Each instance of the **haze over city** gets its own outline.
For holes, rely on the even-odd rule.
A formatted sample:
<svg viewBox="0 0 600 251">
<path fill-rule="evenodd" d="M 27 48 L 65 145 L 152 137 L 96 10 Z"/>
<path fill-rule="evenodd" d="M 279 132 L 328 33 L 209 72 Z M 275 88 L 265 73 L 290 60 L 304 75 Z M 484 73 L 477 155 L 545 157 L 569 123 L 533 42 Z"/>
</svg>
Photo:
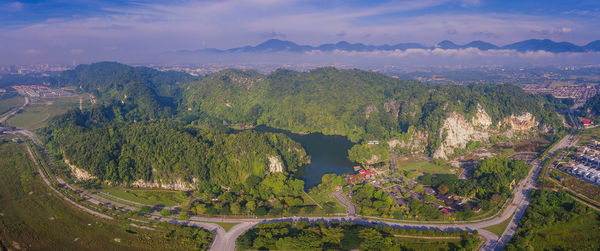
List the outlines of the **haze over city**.
<svg viewBox="0 0 600 251">
<path fill-rule="evenodd" d="M 476 0 L 454 1 L 435 0 L 419 1 L 283 1 L 276 0 L 174 1 L 130 1 L 17 1 L 1 3 L 0 10 L 0 64 L 45 64 L 86 63 L 109 60 L 140 64 L 157 63 L 205 63 L 217 60 L 230 64 L 254 62 L 282 64 L 291 63 L 309 63 L 322 64 L 345 63 L 353 64 L 367 60 L 374 64 L 401 64 L 409 62 L 425 65 L 445 65 L 455 63 L 470 65 L 499 63 L 514 64 L 598 64 L 598 52 L 564 53 L 560 55 L 543 51 L 521 52 L 498 50 L 487 51 L 464 49 L 352 52 L 343 51 L 329 52 L 303 52 L 301 56 L 263 53 L 259 56 L 217 55 L 203 53 L 183 55 L 179 51 L 194 51 L 212 48 L 224 50 L 231 48 L 257 45 L 269 39 L 280 39 L 311 46 L 342 41 L 372 45 L 415 43 L 433 47 L 443 40 L 449 40 L 460 45 L 479 40 L 501 46 L 529 39 L 550 39 L 556 42 L 564 41 L 583 46 L 600 38 L 600 4 L 596 1 L 482 1 Z"/>
</svg>

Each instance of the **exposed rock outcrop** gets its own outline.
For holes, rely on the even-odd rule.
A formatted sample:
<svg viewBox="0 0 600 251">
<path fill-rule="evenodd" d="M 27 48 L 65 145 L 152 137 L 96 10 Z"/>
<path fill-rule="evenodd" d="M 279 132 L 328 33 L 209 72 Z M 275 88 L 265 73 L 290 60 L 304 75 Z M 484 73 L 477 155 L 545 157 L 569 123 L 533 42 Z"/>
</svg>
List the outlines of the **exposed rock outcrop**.
<svg viewBox="0 0 600 251">
<path fill-rule="evenodd" d="M 503 122 L 505 123 L 503 124 L 510 126 L 511 129 L 517 131 L 527 131 L 534 127 L 538 126 L 539 122 L 537 122 L 535 118 L 531 113 L 527 112 L 518 116 L 512 115 L 508 117 L 504 118 Z"/>
<path fill-rule="evenodd" d="M 371 113 L 374 112 L 378 111 L 375 105 L 371 104 L 369 104 L 365 109 L 365 117 L 368 119 Z"/>
<path fill-rule="evenodd" d="M 492 134 L 500 132 L 491 129 L 490 127 L 493 123 L 491 118 L 482 106 L 478 104 L 477 112 L 470 122 L 465 119 L 463 115 L 453 112 L 444 121 L 442 127 L 439 132 L 439 136 L 443 139 L 439 148 L 434 152 L 433 157 L 447 159 L 448 156 L 453 154 L 457 148 L 465 148 L 470 141 L 487 141 Z M 509 129 L 503 133 L 509 137 L 513 137 L 516 132 L 524 132 L 536 127 L 540 124 L 531 113 L 525 113 L 517 116 L 512 115 L 503 119 L 501 123 L 509 127 Z"/>
<path fill-rule="evenodd" d="M 406 133 L 408 133 L 408 137 L 403 138 L 399 139 L 394 139 L 387 142 L 390 149 L 397 149 L 401 150 L 403 149 L 408 152 L 413 153 L 421 153 L 425 151 L 428 143 L 428 135 L 419 131 L 414 130 L 410 130 Z"/>
<path fill-rule="evenodd" d="M 279 157 L 277 156 L 267 156 L 269 161 L 269 171 L 272 173 L 282 173 L 283 171 L 283 164 Z"/>
<path fill-rule="evenodd" d="M 175 190 L 186 191 L 196 189 L 195 185 L 197 181 L 194 177 L 192 183 L 186 182 L 179 178 L 171 182 L 165 182 L 161 180 L 157 181 L 145 181 L 141 179 L 137 180 L 130 185 L 138 188 L 153 188 L 162 189 Z"/>
<path fill-rule="evenodd" d="M 78 179 L 81 180 L 87 181 L 88 180 L 95 179 L 98 177 L 96 177 L 85 170 L 82 169 L 75 166 L 76 165 L 71 164 L 69 160 L 65 158 L 64 161 L 69 167 L 71 170 L 73 176 Z"/>
<path fill-rule="evenodd" d="M 479 103 L 477 107 L 477 111 L 476 115 L 472 118 L 472 125 L 477 126 L 486 129 L 493 124 L 491 118 Z"/>
<path fill-rule="evenodd" d="M 468 142 L 473 141 L 478 141 L 487 140 L 489 137 L 489 133 L 483 129 L 474 127 L 473 124 L 468 122 L 463 115 L 453 112 L 445 121 L 439 133 L 443 140 L 440 147 L 435 151 L 433 157 L 436 158 L 442 158 L 446 159 L 448 155 L 454 154 L 454 148 L 465 148 Z M 486 125 L 486 117 L 480 117 L 476 116 L 472 121 L 479 121 Z"/>
<path fill-rule="evenodd" d="M 391 113 L 397 118 L 400 111 L 400 104 L 394 100 L 390 100 L 386 102 L 383 105 L 386 112 Z"/>
</svg>

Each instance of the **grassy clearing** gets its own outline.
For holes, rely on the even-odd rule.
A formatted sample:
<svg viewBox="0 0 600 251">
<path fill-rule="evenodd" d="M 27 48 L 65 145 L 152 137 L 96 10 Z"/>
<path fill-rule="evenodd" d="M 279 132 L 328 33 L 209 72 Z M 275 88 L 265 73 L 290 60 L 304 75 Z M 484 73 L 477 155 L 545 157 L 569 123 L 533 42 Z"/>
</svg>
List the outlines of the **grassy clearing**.
<svg viewBox="0 0 600 251">
<path fill-rule="evenodd" d="M 552 169 L 553 176 L 564 177 L 564 181 L 560 184 L 572 190 L 582 194 L 596 201 L 600 201 L 600 187 L 580 179 L 573 176 L 562 171 L 556 169 Z M 553 178 L 547 177 L 551 180 Z"/>
<path fill-rule="evenodd" d="M 15 96 L 13 97 L 7 97 L 9 98 L 0 97 L 0 114 L 6 113 L 7 112 L 20 106 L 24 104 L 24 98 L 21 96 Z"/>
<path fill-rule="evenodd" d="M 313 214 L 314 215 L 323 215 L 328 213 L 328 212 L 332 214 L 337 213 L 346 213 L 346 208 L 334 197 L 329 195 L 333 191 L 324 191 L 319 193 L 315 191 L 311 191 L 310 194 L 311 198 L 312 198 L 324 208 L 322 209 L 317 206 Z M 303 193 L 303 198 L 305 202 L 305 206 L 310 205 L 315 205 L 310 198 Z M 329 205 L 331 208 L 327 213 L 325 208 Z M 309 215 L 311 214 L 306 214 Z"/>
<path fill-rule="evenodd" d="M 183 204 L 189 201 L 190 198 L 183 192 L 176 191 L 156 190 L 136 190 L 130 189 L 108 188 L 99 190 L 102 192 L 127 200 L 148 205 L 174 206 Z"/>
<path fill-rule="evenodd" d="M 499 236 L 503 236 L 502 235 L 509 224 L 512 218 L 512 216 L 507 219 L 499 224 L 483 228 L 484 229 L 493 233 Z"/>
<path fill-rule="evenodd" d="M 125 220 L 104 220 L 81 211 L 59 197 L 45 185 L 35 170 L 23 144 L 9 143 L 6 137 L 1 137 L 0 142 L 0 196 L 0 247 L 11 249 L 50 250 L 186 250 L 193 249 L 199 245 L 198 239 L 194 240 L 191 233 L 197 230 L 169 225 L 161 226 L 155 225 L 156 230 L 146 230 L 133 227 Z M 202 250 L 208 248 L 211 237 L 207 237 L 208 242 L 199 246 Z M 202 236 L 210 236 L 207 231 L 203 231 Z"/>
<path fill-rule="evenodd" d="M 534 250 L 598 250 L 600 247 L 600 239 L 598 238 L 600 235 L 600 216 L 596 213 L 590 213 L 578 217 L 565 223 L 557 224 L 551 226 L 536 234 L 530 243 Z"/>
<path fill-rule="evenodd" d="M 399 171 L 408 173 L 407 177 L 414 178 L 418 177 L 421 173 L 440 174 L 448 174 L 452 173 L 450 167 L 438 166 L 431 162 L 427 161 L 400 160 L 395 163 Z"/>
<path fill-rule="evenodd" d="M 600 140 L 600 127 L 595 127 L 597 128 L 586 129 L 580 132 L 581 139 L 580 140 L 578 143 L 580 144 L 578 145 L 584 145 L 589 143 L 591 139 Z"/>
<path fill-rule="evenodd" d="M 216 224 L 220 226 L 227 232 L 232 228 L 240 223 L 235 223 L 219 222 L 208 222 L 206 223 L 211 223 Z"/>
<path fill-rule="evenodd" d="M 14 115 L 8 122 L 11 125 L 28 129 L 29 130 L 34 130 L 46 126 L 49 120 L 53 117 L 64 113 L 71 109 L 79 108 L 79 96 L 74 97 L 44 98 L 37 101 L 33 101 L 22 111 Z M 84 106 L 89 105 L 89 100 L 84 98 L 83 101 Z"/>
</svg>

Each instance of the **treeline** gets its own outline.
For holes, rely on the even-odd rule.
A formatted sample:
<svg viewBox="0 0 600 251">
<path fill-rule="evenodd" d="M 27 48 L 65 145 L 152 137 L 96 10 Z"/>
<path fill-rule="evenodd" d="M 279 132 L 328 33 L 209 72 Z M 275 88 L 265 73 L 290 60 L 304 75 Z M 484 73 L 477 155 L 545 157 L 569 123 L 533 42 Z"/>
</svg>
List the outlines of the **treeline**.
<svg viewBox="0 0 600 251">
<path fill-rule="evenodd" d="M 329 224 L 322 222 L 311 223 L 304 221 L 294 223 L 288 222 L 260 224 L 255 228 L 248 231 L 239 237 L 236 242 L 237 246 L 240 250 L 350 250 L 354 249 L 367 250 L 407 250 L 422 249 L 424 245 L 436 250 L 471 250 L 477 247 L 478 239 L 471 233 L 459 231 L 449 232 L 429 230 L 400 229 L 384 226 L 366 226 L 353 223 L 333 223 Z M 459 241 L 437 241 L 433 244 L 406 244 L 402 239 L 395 237 L 400 235 L 419 236 L 440 236 L 459 237 Z"/>
<path fill-rule="evenodd" d="M 531 95 L 512 85 L 504 85 L 434 86 L 420 83 L 401 81 L 382 74 L 357 70 L 342 70 L 329 67 L 315 69 L 308 72 L 299 72 L 287 70 L 278 70 L 269 75 L 263 75 L 252 71 L 226 70 L 209 76 L 200 81 L 189 84 L 189 91 L 184 93 L 182 102 L 184 113 L 202 112 L 235 123 L 254 123 L 299 132 L 318 132 L 348 136 L 352 142 L 377 139 L 382 140 L 400 136 L 412 126 L 419 130 L 429 133 L 433 150 L 438 147 L 441 141 L 437 133 L 448 113 L 454 111 L 461 113 L 469 119 L 477 113 L 478 104 L 482 106 L 496 123 L 508 115 L 519 115 L 526 112 L 531 112 L 542 125 L 548 125 L 555 129 L 561 128 L 561 121 L 554 111 L 557 103 L 547 97 Z"/>
<path fill-rule="evenodd" d="M 491 157 L 476 164 L 471 178 L 464 180 L 459 180 L 457 176 L 453 174 L 438 174 L 434 176 L 427 174 L 419 178 L 419 182 L 422 184 L 435 187 L 439 193 L 443 194 L 450 193 L 459 195 L 468 198 L 476 199 L 479 203 L 478 205 L 485 210 L 495 206 L 499 206 L 504 200 L 510 196 L 512 191 L 518 182 L 527 176 L 530 166 L 520 160 L 513 160 L 503 157 Z"/>
<path fill-rule="evenodd" d="M 178 179 L 190 183 L 194 182 L 200 186 L 207 185 L 230 187 L 244 183 L 251 177 L 257 176 L 261 181 L 269 171 L 269 165 L 274 161 L 280 163 L 283 168 L 282 173 L 286 176 L 284 184 L 293 184 L 291 176 L 302 166 L 308 163 L 309 159 L 301 145 L 281 134 L 247 131 L 236 134 L 228 134 L 207 128 L 188 127 L 172 122 L 161 120 L 130 123 L 116 118 L 121 115 L 116 111 L 117 107 L 107 106 L 100 108 L 95 108 L 85 112 L 73 111 L 55 119 L 44 130 L 49 149 L 59 157 L 67 158 L 74 165 L 87 171 L 101 180 L 121 184 L 129 184 L 137 180 L 173 182 Z M 277 192 L 270 189 L 269 193 Z"/>
</svg>

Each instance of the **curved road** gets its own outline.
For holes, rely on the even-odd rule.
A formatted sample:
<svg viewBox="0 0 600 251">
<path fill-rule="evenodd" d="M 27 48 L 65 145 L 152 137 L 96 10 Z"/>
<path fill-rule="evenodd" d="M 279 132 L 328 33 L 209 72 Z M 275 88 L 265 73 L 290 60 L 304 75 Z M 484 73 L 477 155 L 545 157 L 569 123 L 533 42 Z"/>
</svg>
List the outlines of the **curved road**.
<svg viewBox="0 0 600 251">
<path fill-rule="evenodd" d="M 538 161 L 533 161 L 531 169 L 526 178 L 521 181 L 514 191 L 514 196 L 511 203 L 505 209 L 500 216 L 486 221 L 467 223 L 449 223 L 445 224 L 417 223 L 408 223 L 380 220 L 372 220 L 357 218 L 354 206 L 340 191 L 333 194 L 342 204 L 346 206 L 349 217 L 307 217 L 303 218 L 293 217 L 253 219 L 241 219 L 206 217 L 192 217 L 188 220 L 184 221 L 167 218 L 153 217 L 159 220 L 177 224 L 181 224 L 206 228 L 215 234 L 215 239 L 210 250 L 228 251 L 226 250 L 235 250 L 235 240 L 242 234 L 249 229 L 260 223 L 306 220 L 311 221 L 342 222 L 354 222 L 359 224 L 372 225 L 384 225 L 403 228 L 443 230 L 465 230 L 469 231 L 478 230 L 479 234 L 485 237 L 487 241 L 481 250 L 501 250 L 504 245 L 509 242 L 515 232 L 519 221 L 523 215 L 529 203 L 531 190 L 535 188 L 536 180 L 541 169 L 541 167 Z M 500 238 L 491 232 L 481 229 L 486 227 L 499 224 L 512 217 L 512 218 L 506 230 Z M 550 150 L 548 154 L 553 154 L 556 150 L 570 145 L 573 139 L 573 135 L 567 135 Z M 219 222 L 240 223 L 227 232 L 221 227 L 216 224 L 207 222 Z M 16 131 L 30 138 L 37 144 L 39 142 L 33 133 L 26 130 L 21 129 Z M 108 215 L 99 215 L 94 211 L 77 204 L 82 209 L 100 217 Z M 38 169 L 48 186 L 52 187 L 38 167 Z M 76 204 L 76 203 L 63 196 L 64 199 Z M 119 205 L 119 203 L 111 202 L 112 204 Z"/>
</svg>

